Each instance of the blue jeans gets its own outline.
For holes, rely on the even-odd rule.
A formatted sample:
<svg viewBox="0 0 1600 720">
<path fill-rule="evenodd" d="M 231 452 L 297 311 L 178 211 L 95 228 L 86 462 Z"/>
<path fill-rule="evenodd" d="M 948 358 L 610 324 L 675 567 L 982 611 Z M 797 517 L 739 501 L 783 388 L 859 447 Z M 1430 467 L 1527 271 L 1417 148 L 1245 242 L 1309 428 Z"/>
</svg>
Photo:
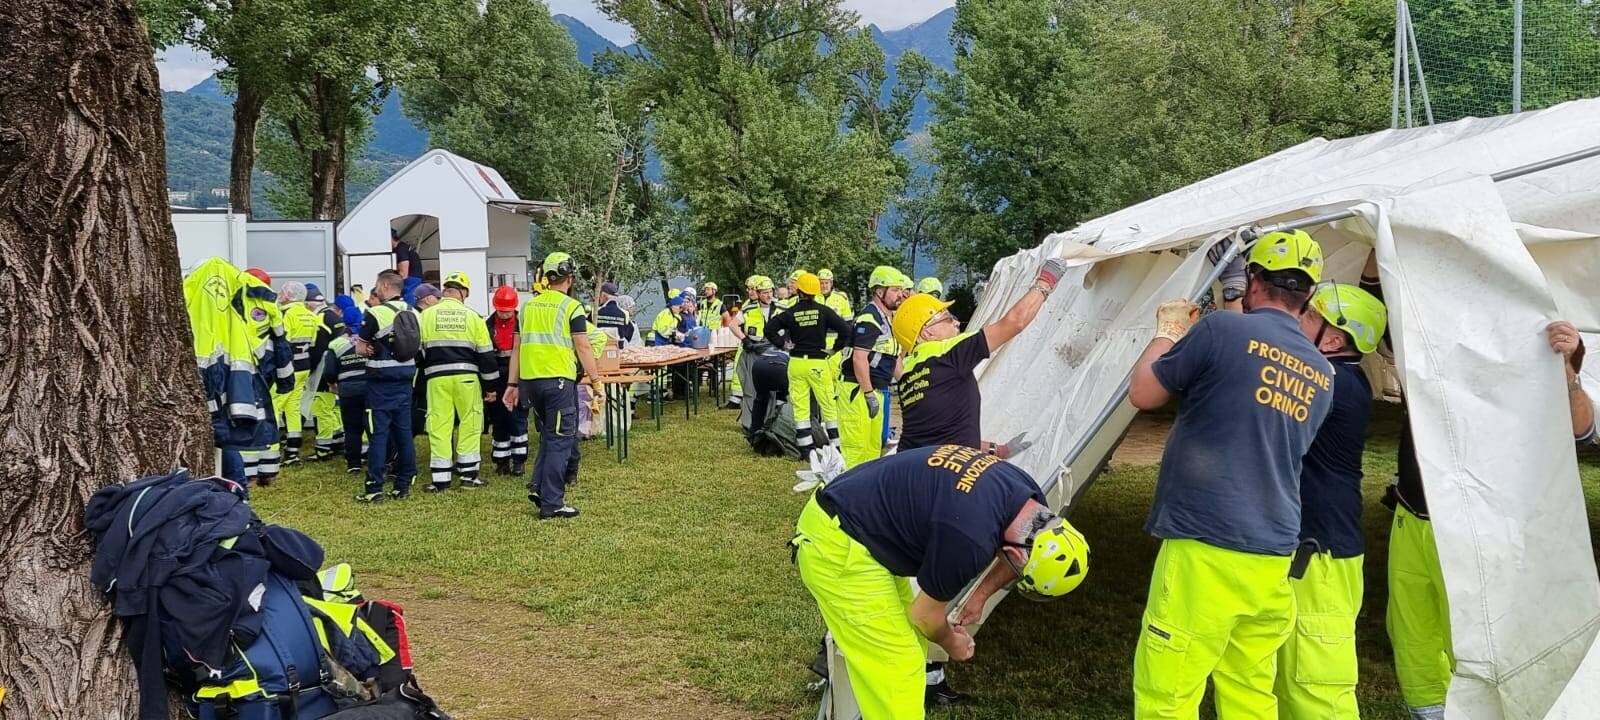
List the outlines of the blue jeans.
<svg viewBox="0 0 1600 720">
<path fill-rule="evenodd" d="M 577 430 L 577 393 L 575 381 L 562 378 L 543 378 L 521 381 L 522 400 L 530 409 L 530 415 L 539 432 L 539 446 L 530 481 L 530 489 L 540 495 L 540 510 L 546 512 L 555 511 L 564 506 L 564 492 L 567 485 L 576 478 L 579 467 L 579 454 Z"/>
<path fill-rule="evenodd" d="M 389 457 L 391 443 L 395 457 L 395 491 L 408 492 L 416 473 L 416 463 L 412 421 L 412 382 L 369 380 L 367 391 L 368 407 L 371 411 L 372 423 L 369 448 L 366 490 L 368 494 L 383 492 L 385 464 L 382 459 Z"/>
</svg>

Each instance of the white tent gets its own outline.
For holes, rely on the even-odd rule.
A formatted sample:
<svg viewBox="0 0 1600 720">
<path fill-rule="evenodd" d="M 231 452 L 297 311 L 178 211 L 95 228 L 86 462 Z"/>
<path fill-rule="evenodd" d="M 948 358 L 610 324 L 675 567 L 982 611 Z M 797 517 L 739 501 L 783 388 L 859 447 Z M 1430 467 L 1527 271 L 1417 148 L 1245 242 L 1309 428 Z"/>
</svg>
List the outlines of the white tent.
<svg viewBox="0 0 1600 720">
<path fill-rule="evenodd" d="M 1210 278 L 1204 250 L 1236 230 L 1353 209 L 1353 217 L 1306 227 L 1326 249 L 1330 279 L 1353 283 L 1370 248 L 1378 251 L 1397 353 L 1446 579 L 1458 666 L 1447 708 L 1452 719 L 1592 717 L 1600 703 L 1600 647 L 1591 651 L 1600 622 L 1600 590 L 1572 442 L 1559 359 L 1550 352 L 1542 328 L 1563 317 L 1590 331 L 1600 325 L 1600 161 L 1587 152 L 1600 147 L 1600 100 L 1586 100 L 1525 114 L 1384 132 L 1336 141 L 1314 140 L 1055 235 L 997 264 L 971 326 L 994 322 L 1029 286 L 1043 257 L 1071 257 L 1074 266 L 1033 324 L 980 369 L 985 437 L 1005 438 L 1026 430 L 1037 445 L 1019 459 L 1059 505 L 1070 506 L 1124 434 L 1134 412 L 1125 400 L 1125 377 L 1153 333 L 1154 306 L 1167 299 L 1192 295 Z M 1553 158 L 1563 162 L 1495 182 L 1492 176 Z"/>
<path fill-rule="evenodd" d="M 530 221 L 560 209 L 559 203 L 522 200 L 496 170 L 444 150 L 430 150 L 386 180 L 351 211 L 338 226 L 338 243 L 345 256 L 345 283 L 361 283 L 369 289 L 378 271 L 395 266 L 390 243 L 391 228 L 423 257 L 429 282 L 455 270 L 467 273 L 474 287 L 467 304 L 485 315 L 493 287 L 508 283 L 525 292 L 529 289 Z"/>
</svg>

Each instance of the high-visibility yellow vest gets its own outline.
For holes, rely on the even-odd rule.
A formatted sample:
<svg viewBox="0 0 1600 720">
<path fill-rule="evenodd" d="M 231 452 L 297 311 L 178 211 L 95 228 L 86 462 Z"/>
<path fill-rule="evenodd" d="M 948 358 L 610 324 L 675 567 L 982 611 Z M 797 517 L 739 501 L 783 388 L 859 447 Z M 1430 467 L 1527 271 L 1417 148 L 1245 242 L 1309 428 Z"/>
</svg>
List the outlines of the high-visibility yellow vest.
<svg viewBox="0 0 1600 720">
<path fill-rule="evenodd" d="M 519 341 L 519 379 L 561 378 L 575 380 L 577 376 L 577 359 L 570 330 L 572 319 L 583 315 L 581 303 L 559 291 L 551 289 L 543 292 L 529 300 L 523 307 L 520 316 Z"/>
</svg>

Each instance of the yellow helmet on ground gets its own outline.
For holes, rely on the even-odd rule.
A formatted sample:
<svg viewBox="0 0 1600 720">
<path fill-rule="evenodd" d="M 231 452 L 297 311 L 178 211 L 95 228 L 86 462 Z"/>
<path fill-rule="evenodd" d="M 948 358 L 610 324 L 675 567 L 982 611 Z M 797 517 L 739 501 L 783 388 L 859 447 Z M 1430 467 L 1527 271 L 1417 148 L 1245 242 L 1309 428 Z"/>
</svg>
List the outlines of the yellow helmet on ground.
<svg viewBox="0 0 1600 720">
<path fill-rule="evenodd" d="M 1387 326 L 1387 312 L 1385 304 L 1370 293 L 1354 285 L 1335 283 L 1324 283 L 1315 288 L 1309 301 L 1311 306 L 1332 326 L 1347 333 L 1354 341 L 1356 347 L 1363 355 L 1376 350 Z"/>
<path fill-rule="evenodd" d="M 923 279 L 916 284 L 916 291 L 923 293 L 928 293 L 942 296 L 944 289 L 941 281 L 936 277 L 929 276 Z"/>
<path fill-rule="evenodd" d="M 799 277 L 795 279 L 796 289 L 801 293 L 813 296 L 819 295 L 821 291 L 819 277 L 808 272 L 804 272 Z"/>
<path fill-rule="evenodd" d="M 929 321 L 952 305 L 926 293 L 917 293 L 906 299 L 895 312 L 892 322 L 892 333 L 897 343 L 908 352 L 914 347 L 922 330 Z"/>
<path fill-rule="evenodd" d="M 1319 243 L 1303 230 L 1271 232 L 1261 237 L 1250 250 L 1248 263 L 1270 271 L 1299 270 L 1307 274 L 1314 284 L 1321 281 L 1324 262 L 1322 250 Z"/>
<path fill-rule="evenodd" d="M 470 279 L 465 273 L 458 271 L 453 271 L 445 276 L 442 283 L 443 286 L 448 287 L 453 285 L 458 287 L 463 290 L 470 290 Z"/>
<path fill-rule="evenodd" d="M 897 270 L 889 266 L 881 265 L 874 268 L 870 274 L 869 279 L 869 287 L 888 287 L 890 288 L 899 287 L 899 280 L 902 274 Z"/>
<path fill-rule="evenodd" d="M 1052 600 L 1065 595 L 1080 586 L 1088 572 L 1089 549 L 1087 541 L 1081 533 L 1063 519 L 1056 517 L 1031 538 L 1028 561 L 1021 569 L 1015 568 L 1019 577 L 1015 589 L 1023 596 L 1036 601 Z"/>
<path fill-rule="evenodd" d="M 833 280 L 834 276 L 831 269 L 824 268 L 818 271 L 816 274 L 820 280 Z"/>
<path fill-rule="evenodd" d="M 542 274 L 546 276 L 567 277 L 576 273 L 576 263 L 569 254 L 562 252 L 553 252 L 546 257 L 542 265 Z"/>
</svg>

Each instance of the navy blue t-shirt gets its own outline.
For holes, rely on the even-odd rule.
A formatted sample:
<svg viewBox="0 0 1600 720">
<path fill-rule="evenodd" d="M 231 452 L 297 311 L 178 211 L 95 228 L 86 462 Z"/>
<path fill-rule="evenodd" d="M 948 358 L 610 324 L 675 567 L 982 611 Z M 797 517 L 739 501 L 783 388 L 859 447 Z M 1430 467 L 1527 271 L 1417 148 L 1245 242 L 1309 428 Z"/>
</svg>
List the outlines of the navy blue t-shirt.
<svg viewBox="0 0 1600 720">
<path fill-rule="evenodd" d="M 1332 360 L 1335 374 L 1330 410 L 1305 457 L 1301 478 L 1301 498 L 1302 512 L 1300 536 L 1302 540 L 1314 539 L 1335 558 L 1348 558 L 1363 555 L 1364 549 L 1361 521 L 1363 502 L 1361 490 L 1364 443 L 1371 412 L 1371 387 L 1356 358 L 1339 358 Z"/>
<path fill-rule="evenodd" d="M 1333 368 L 1300 330 L 1297 320 L 1284 311 L 1262 307 L 1248 313 L 1216 312 L 1204 317 L 1152 367 L 1163 387 L 1183 400 L 1166 446 L 1146 531 L 1163 539 L 1193 539 L 1226 549 L 1266 555 L 1290 556 L 1299 542 L 1301 461 L 1328 413 L 1333 392 Z"/>
<path fill-rule="evenodd" d="M 868 549 L 874 559 L 896 576 L 915 577 L 923 592 L 939 601 L 950 601 L 988 566 L 1002 545 L 1002 534 L 1029 499 L 1045 502 L 1037 485 L 1024 470 L 972 447 L 942 445 L 906 451 L 858 466 L 828 483 L 818 494 L 819 505 L 839 518 L 843 531 Z"/>
</svg>

